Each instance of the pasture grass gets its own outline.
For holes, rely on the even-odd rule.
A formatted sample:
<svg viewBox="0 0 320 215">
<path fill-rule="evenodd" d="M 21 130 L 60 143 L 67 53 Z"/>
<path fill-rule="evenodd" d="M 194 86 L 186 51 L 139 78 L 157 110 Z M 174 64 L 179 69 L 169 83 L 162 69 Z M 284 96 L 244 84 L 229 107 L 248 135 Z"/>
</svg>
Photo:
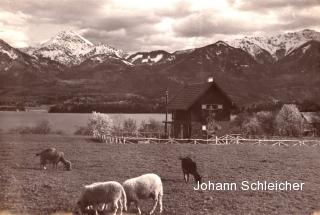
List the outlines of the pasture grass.
<svg viewBox="0 0 320 215">
<path fill-rule="evenodd" d="M 164 210 L 163 214 L 184 214 L 193 215 L 208 214 L 212 215 L 221 214 L 315 214 L 320 211 L 320 147 L 283 147 L 236 145 L 217 146 L 211 145 L 165 145 L 133 144 L 119 145 L 94 142 L 88 138 L 79 136 L 55 135 L 24 135 L 2 134 L 0 138 L 0 214 L 24 214 L 37 215 L 70 213 L 80 195 L 82 186 L 94 182 L 115 180 L 121 182 L 129 178 L 152 172 L 160 175 L 164 185 L 164 196 L 163 200 Z M 199 171 L 204 177 L 203 181 L 222 182 L 240 182 L 244 180 L 254 181 L 258 180 L 302 182 L 306 184 L 303 191 L 193 191 L 193 179 L 187 184 L 183 181 L 183 177 L 178 156 L 190 156 L 197 161 Z M 63 167 L 59 165 L 59 170 L 52 170 L 51 166 L 45 171 L 41 171 L 39 165 L 39 158 L 34 155 L 47 147 L 54 147 L 64 152 L 67 159 L 73 163 L 73 171 L 63 171 Z M 151 201 L 142 204 L 142 211 L 146 214 L 151 208 Z"/>
</svg>

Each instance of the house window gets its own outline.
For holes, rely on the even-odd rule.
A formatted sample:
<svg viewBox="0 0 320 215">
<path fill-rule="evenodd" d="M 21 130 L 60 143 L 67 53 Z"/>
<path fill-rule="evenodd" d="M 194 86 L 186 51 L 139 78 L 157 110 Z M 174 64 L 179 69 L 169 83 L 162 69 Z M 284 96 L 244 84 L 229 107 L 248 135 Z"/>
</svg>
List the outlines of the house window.
<svg viewBox="0 0 320 215">
<path fill-rule="evenodd" d="M 202 104 L 201 107 L 202 110 L 222 110 L 223 108 L 223 104 Z"/>
</svg>

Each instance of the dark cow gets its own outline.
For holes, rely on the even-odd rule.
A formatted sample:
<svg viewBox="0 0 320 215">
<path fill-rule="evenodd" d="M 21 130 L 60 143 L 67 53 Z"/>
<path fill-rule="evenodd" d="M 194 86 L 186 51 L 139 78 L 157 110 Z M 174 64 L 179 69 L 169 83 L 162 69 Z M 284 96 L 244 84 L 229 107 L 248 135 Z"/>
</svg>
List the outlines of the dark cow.
<svg viewBox="0 0 320 215">
<path fill-rule="evenodd" d="M 195 182 L 197 182 L 201 183 L 201 178 L 202 178 L 197 171 L 197 167 L 196 162 L 194 162 L 191 158 L 187 157 L 180 157 L 182 170 L 183 171 L 184 179 L 186 183 L 189 181 L 189 174 L 193 175 Z"/>
</svg>

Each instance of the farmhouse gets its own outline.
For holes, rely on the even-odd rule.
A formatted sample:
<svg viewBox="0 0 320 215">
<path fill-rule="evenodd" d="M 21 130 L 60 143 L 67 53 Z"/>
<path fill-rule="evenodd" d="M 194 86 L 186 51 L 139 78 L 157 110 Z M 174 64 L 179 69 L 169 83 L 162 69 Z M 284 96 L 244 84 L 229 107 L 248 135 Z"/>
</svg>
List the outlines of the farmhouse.
<svg viewBox="0 0 320 215">
<path fill-rule="evenodd" d="M 304 135 L 319 136 L 320 134 L 320 112 L 301 112 L 301 114 L 304 120 L 303 124 L 303 133 Z"/>
<path fill-rule="evenodd" d="M 172 115 L 172 119 L 171 132 L 173 137 L 178 138 L 189 138 L 193 137 L 200 136 L 206 133 L 208 117 L 213 116 L 214 120 L 219 121 L 230 121 L 230 110 L 233 105 L 231 100 L 227 94 L 214 82 L 213 83 L 213 78 L 208 78 L 208 82 L 188 85 L 183 89 L 169 101 L 168 105 L 168 109 Z"/>
</svg>

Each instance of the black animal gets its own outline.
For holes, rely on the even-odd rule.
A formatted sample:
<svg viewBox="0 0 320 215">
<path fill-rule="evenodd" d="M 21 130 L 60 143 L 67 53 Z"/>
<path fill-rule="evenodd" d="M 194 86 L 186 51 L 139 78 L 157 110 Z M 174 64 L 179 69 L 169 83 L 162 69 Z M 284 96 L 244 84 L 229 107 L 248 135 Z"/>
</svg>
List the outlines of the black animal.
<svg viewBox="0 0 320 215">
<path fill-rule="evenodd" d="M 197 182 L 201 183 L 201 180 L 202 178 L 197 171 L 197 167 L 196 162 L 194 162 L 191 158 L 187 157 L 179 157 L 179 158 L 181 161 L 181 165 L 184 177 L 185 182 L 187 183 L 189 180 L 189 174 L 193 175 L 195 182 Z"/>
<path fill-rule="evenodd" d="M 40 166 L 41 168 L 46 169 L 46 165 L 48 162 L 53 164 L 53 166 L 56 170 L 59 162 L 62 162 L 64 165 L 66 170 L 70 171 L 71 169 L 71 162 L 65 159 L 64 157 L 64 153 L 59 151 L 54 148 L 48 148 L 36 154 L 36 156 L 40 156 Z"/>
</svg>

